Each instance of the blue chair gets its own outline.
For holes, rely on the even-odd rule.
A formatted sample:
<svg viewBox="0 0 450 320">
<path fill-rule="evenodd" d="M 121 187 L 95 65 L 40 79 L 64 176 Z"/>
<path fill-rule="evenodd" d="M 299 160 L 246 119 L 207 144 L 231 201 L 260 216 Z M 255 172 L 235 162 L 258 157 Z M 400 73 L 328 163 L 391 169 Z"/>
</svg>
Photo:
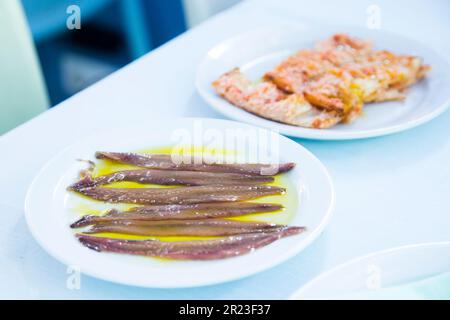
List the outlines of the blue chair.
<svg viewBox="0 0 450 320">
<path fill-rule="evenodd" d="M 24 7 L 34 39 L 38 43 L 60 34 L 67 30 L 66 24 L 66 20 L 68 16 L 66 12 L 67 7 L 71 5 L 78 5 L 81 10 L 81 18 L 82 24 L 92 19 L 110 6 L 118 2 L 113 0 L 22 0 Z M 152 49 L 151 36 L 150 30 L 148 26 L 145 22 L 145 14 L 143 9 L 141 0 L 120 0 L 119 3 L 122 17 L 123 27 L 127 36 L 128 48 L 130 54 L 133 58 L 137 58 L 148 52 Z"/>
</svg>

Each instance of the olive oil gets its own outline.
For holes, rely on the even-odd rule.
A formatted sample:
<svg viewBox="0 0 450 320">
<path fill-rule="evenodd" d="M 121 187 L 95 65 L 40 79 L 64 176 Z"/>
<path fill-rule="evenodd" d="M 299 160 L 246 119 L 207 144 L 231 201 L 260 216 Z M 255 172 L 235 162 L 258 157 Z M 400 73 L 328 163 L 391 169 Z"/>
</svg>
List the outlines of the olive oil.
<svg viewBox="0 0 450 320">
<path fill-rule="evenodd" d="M 244 221 L 263 221 L 281 224 L 288 224 L 293 218 L 297 211 L 298 201 L 295 186 L 286 175 L 278 175 L 273 182 L 267 185 L 282 187 L 286 189 L 286 193 L 282 195 L 268 196 L 252 200 L 254 202 L 274 203 L 281 204 L 284 208 L 278 211 L 267 213 L 258 213 L 230 218 L 229 219 Z M 83 201 L 72 206 L 73 211 L 78 216 L 89 215 L 102 215 L 110 209 L 115 208 L 119 210 L 126 210 L 137 205 L 129 204 L 107 204 L 84 197 L 77 194 L 73 194 L 75 204 L 81 198 Z M 100 176 L 109 174 L 123 170 L 134 170 L 143 168 L 130 165 L 117 163 L 109 160 L 102 159 L 97 161 L 92 173 L 94 178 Z M 163 241 L 179 241 L 202 240 L 213 239 L 216 237 L 163 237 L 151 236 L 153 237 L 108 233 L 102 233 L 95 236 L 134 240 L 157 239 Z M 197 147 L 194 146 L 183 149 L 183 151 L 189 150 L 189 153 L 193 155 L 213 156 L 222 155 L 235 155 L 235 151 L 213 149 L 202 147 Z M 172 188 L 177 186 L 165 186 L 150 184 L 141 184 L 134 182 L 115 182 L 101 187 L 108 188 Z M 147 154 L 171 154 L 173 147 L 156 147 L 156 148 L 137 150 L 136 153 Z"/>
</svg>

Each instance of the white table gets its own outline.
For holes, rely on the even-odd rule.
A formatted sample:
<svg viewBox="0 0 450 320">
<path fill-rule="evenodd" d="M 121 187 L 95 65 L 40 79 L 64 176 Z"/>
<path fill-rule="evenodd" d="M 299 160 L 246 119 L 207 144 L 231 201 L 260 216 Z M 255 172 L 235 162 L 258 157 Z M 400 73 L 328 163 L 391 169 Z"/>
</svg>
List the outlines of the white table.
<svg viewBox="0 0 450 320">
<path fill-rule="evenodd" d="M 45 298 L 92 299 L 96 298 L 165 299 L 255 299 L 259 298 L 282 299 L 316 275 L 351 258 L 377 250 L 407 244 L 450 239 L 450 111 L 422 127 L 388 137 L 346 142 L 321 142 L 298 140 L 321 159 L 331 172 L 337 192 L 337 204 L 334 218 L 324 233 L 313 245 L 293 259 L 273 269 L 239 281 L 208 287 L 177 290 L 160 290 L 136 288 L 118 285 L 82 276 L 80 290 L 67 289 L 67 267 L 52 258 L 37 245 L 27 230 L 22 209 L 27 188 L 36 172 L 54 154 L 84 136 L 100 130 L 136 120 L 160 118 L 164 121 L 183 116 L 222 117 L 207 106 L 196 93 L 193 83 L 197 64 L 209 48 L 221 40 L 244 30 L 282 20 L 305 22 L 313 20 L 365 26 L 367 8 L 374 1 L 309 1 L 249 0 L 211 19 L 47 112 L 0 138 L 0 209 L 0 298 Z M 448 17 L 450 5 L 449 1 L 377 1 L 381 9 L 383 28 L 417 39 L 444 54 L 450 52 L 450 21 Z"/>
</svg>

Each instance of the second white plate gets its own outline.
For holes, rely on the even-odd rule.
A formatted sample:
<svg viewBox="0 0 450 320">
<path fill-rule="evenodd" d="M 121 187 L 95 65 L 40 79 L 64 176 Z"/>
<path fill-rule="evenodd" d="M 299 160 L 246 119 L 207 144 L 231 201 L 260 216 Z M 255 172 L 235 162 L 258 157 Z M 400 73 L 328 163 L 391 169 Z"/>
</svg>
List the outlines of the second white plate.
<svg viewBox="0 0 450 320">
<path fill-rule="evenodd" d="M 410 39 L 383 31 L 351 27 L 316 25 L 303 26 L 291 25 L 283 25 L 253 30 L 221 42 L 210 50 L 198 68 L 196 83 L 198 91 L 208 104 L 229 118 L 271 129 L 290 136 L 313 139 L 334 140 L 357 139 L 385 135 L 404 130 L 420 125 L 436 117 L 448 108 L 450 104 L 450 64 L 443 58 L 430 49 Z M 416 55 L 422 57 L 426 63 L 432 66 L 432 71 L 428 74 L 427 78 L 409 89 L 406 100 L 402 102 L 388 102 L 365 105 L 364 115 L 351 124 L 341 124 L 326 130 L 303 128 L 280 123 L 257 116 L 232 105 L 217 95 L 211 85 L 219 76 L 235 67 L 240 67 L 242 71 L 253 79 L 259 79 L 266 71 L 271 69 L 290 54 L 302 48 L 312 47 L 317 41 L 325 39 L 337 32 L 342 32 L 372 41 L 378 49 L 385 49 L 398 53 Z"/>
<path fill-rule="evenodd" d="M 300 300 L 305 299 L 341 299 L 350 296 L 355 293 L 373 290 L 377 288 L 384 288 L 401 285 L 407 283 L 448 272 L 450 269 L 450 242 L 436 242 L 404 246 L 373 253 L 350 261 L 325 272 L 305 285 L 292 295 L 290 299 Z"/>
</svg>

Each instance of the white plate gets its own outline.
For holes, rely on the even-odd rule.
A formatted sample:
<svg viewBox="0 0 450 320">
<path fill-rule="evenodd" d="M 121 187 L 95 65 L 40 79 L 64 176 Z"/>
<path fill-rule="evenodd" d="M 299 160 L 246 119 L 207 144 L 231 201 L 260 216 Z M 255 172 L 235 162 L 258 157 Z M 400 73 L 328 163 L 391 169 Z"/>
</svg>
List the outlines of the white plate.
<svg viewBox="0 0 450 320">
<path fill-rule="evenodd" d="M 356 292 L 374 289 L 379 286 L 380 288 L 400 285 L 450 271 L 450 242 L 438 242 L 405 246 L 374 253 L 366 256 L 361 257 L 336 267 L 312 280 L 292 295 L 289 299 L 323 299 L 345 297 L 345 296 Z"/>
<path fill-rule="evenodd" d="M 352 27 L 315 25 L 303 26 L 284 25 L 250 31 L 222 42 L 211 49 L 199 66 L 196 79 L 196 86 L 200 94 L 209 105 L 226 116 L 233 119 L 275 130 L 287 135 L 296 137 L 327 140 L 357 139 L 384 135 L 408 129 L 424 123 L 434 118 L 447 109 L 450 104 L 450 64 L 432 50 L 412 40 L 386 32 Z M 350 125 L 341 124 L 326 130 L 303 128 L 279 123 L 259 117 L 232 105 L 217 95 L 210 84 L 221 75 L 235 67 L 240 67 L 245 74 L 256 80 L 290 54 L 301 48 L 310 48 L 319 40 L 324 39 L 337 32 L 343 32 L 372 41 L 377 48 L 390 50 L 397 53 L 411 54 L 423 57 L 425 62 L 433 67 L 427 78 L 409 89 L 406 101 L 402 102 L 389 102 L 365 105 L 364 115 Z"/>
<path fill-rule="evenodd" d="M 170 123 L 156 122 L 141 126 L 121 128 L 86 138 L 64 150 L 46 164 L 29 188 L 25 205 L 27 223 L 35 239 L 55 258 L 66 264 L 80 268 L 81 272 L 105 280 L 138 286 L 167 288 L 200 286 L 228 281 L 251 275 L 274 266 L 297 254 L 318 237 L 325 227 L 330 217 L 334 202 L 334 193 L 332 183 L 326 169 L 317 158 L 300 145 L 276 133 L 252 126 L 231 121 L 211 119 L 179 119 Z M 236 150 L 239 154 L 250 158 L 254 153 L 280 155 L 280 161 L 293 161 L 299 165 L 285 176 L 290 185 L 288 194 L 294 195 L 293 206 L 289 210 L 294 210 L 291 225 L 303 225 L 308 227 L 308 231 L 300 235 L 286 238 L 246 255 L 227 259 L 207 262 L 185 261 L 165 261 L 158 259 L 109 253 L 99 253 L 83 247 L 74 237 L 68 225 L 78 216 L 73 209 L 78 204 L 86 206 L 85 201 L 93 202 L 67 192 L 65 188 L 76 180 L 79 170 L 86 166 L 76 159 L 94 159 L 94 152 L 100 150 L 131 151 L 163 146 L 176 145 L 182 143 Z M 229 138 L 243 148 L 231 148 L 228 142 L 222 142 Z M 250 141 L 251 135 L 257 135 L 258 141 Z"/>
</svg>

